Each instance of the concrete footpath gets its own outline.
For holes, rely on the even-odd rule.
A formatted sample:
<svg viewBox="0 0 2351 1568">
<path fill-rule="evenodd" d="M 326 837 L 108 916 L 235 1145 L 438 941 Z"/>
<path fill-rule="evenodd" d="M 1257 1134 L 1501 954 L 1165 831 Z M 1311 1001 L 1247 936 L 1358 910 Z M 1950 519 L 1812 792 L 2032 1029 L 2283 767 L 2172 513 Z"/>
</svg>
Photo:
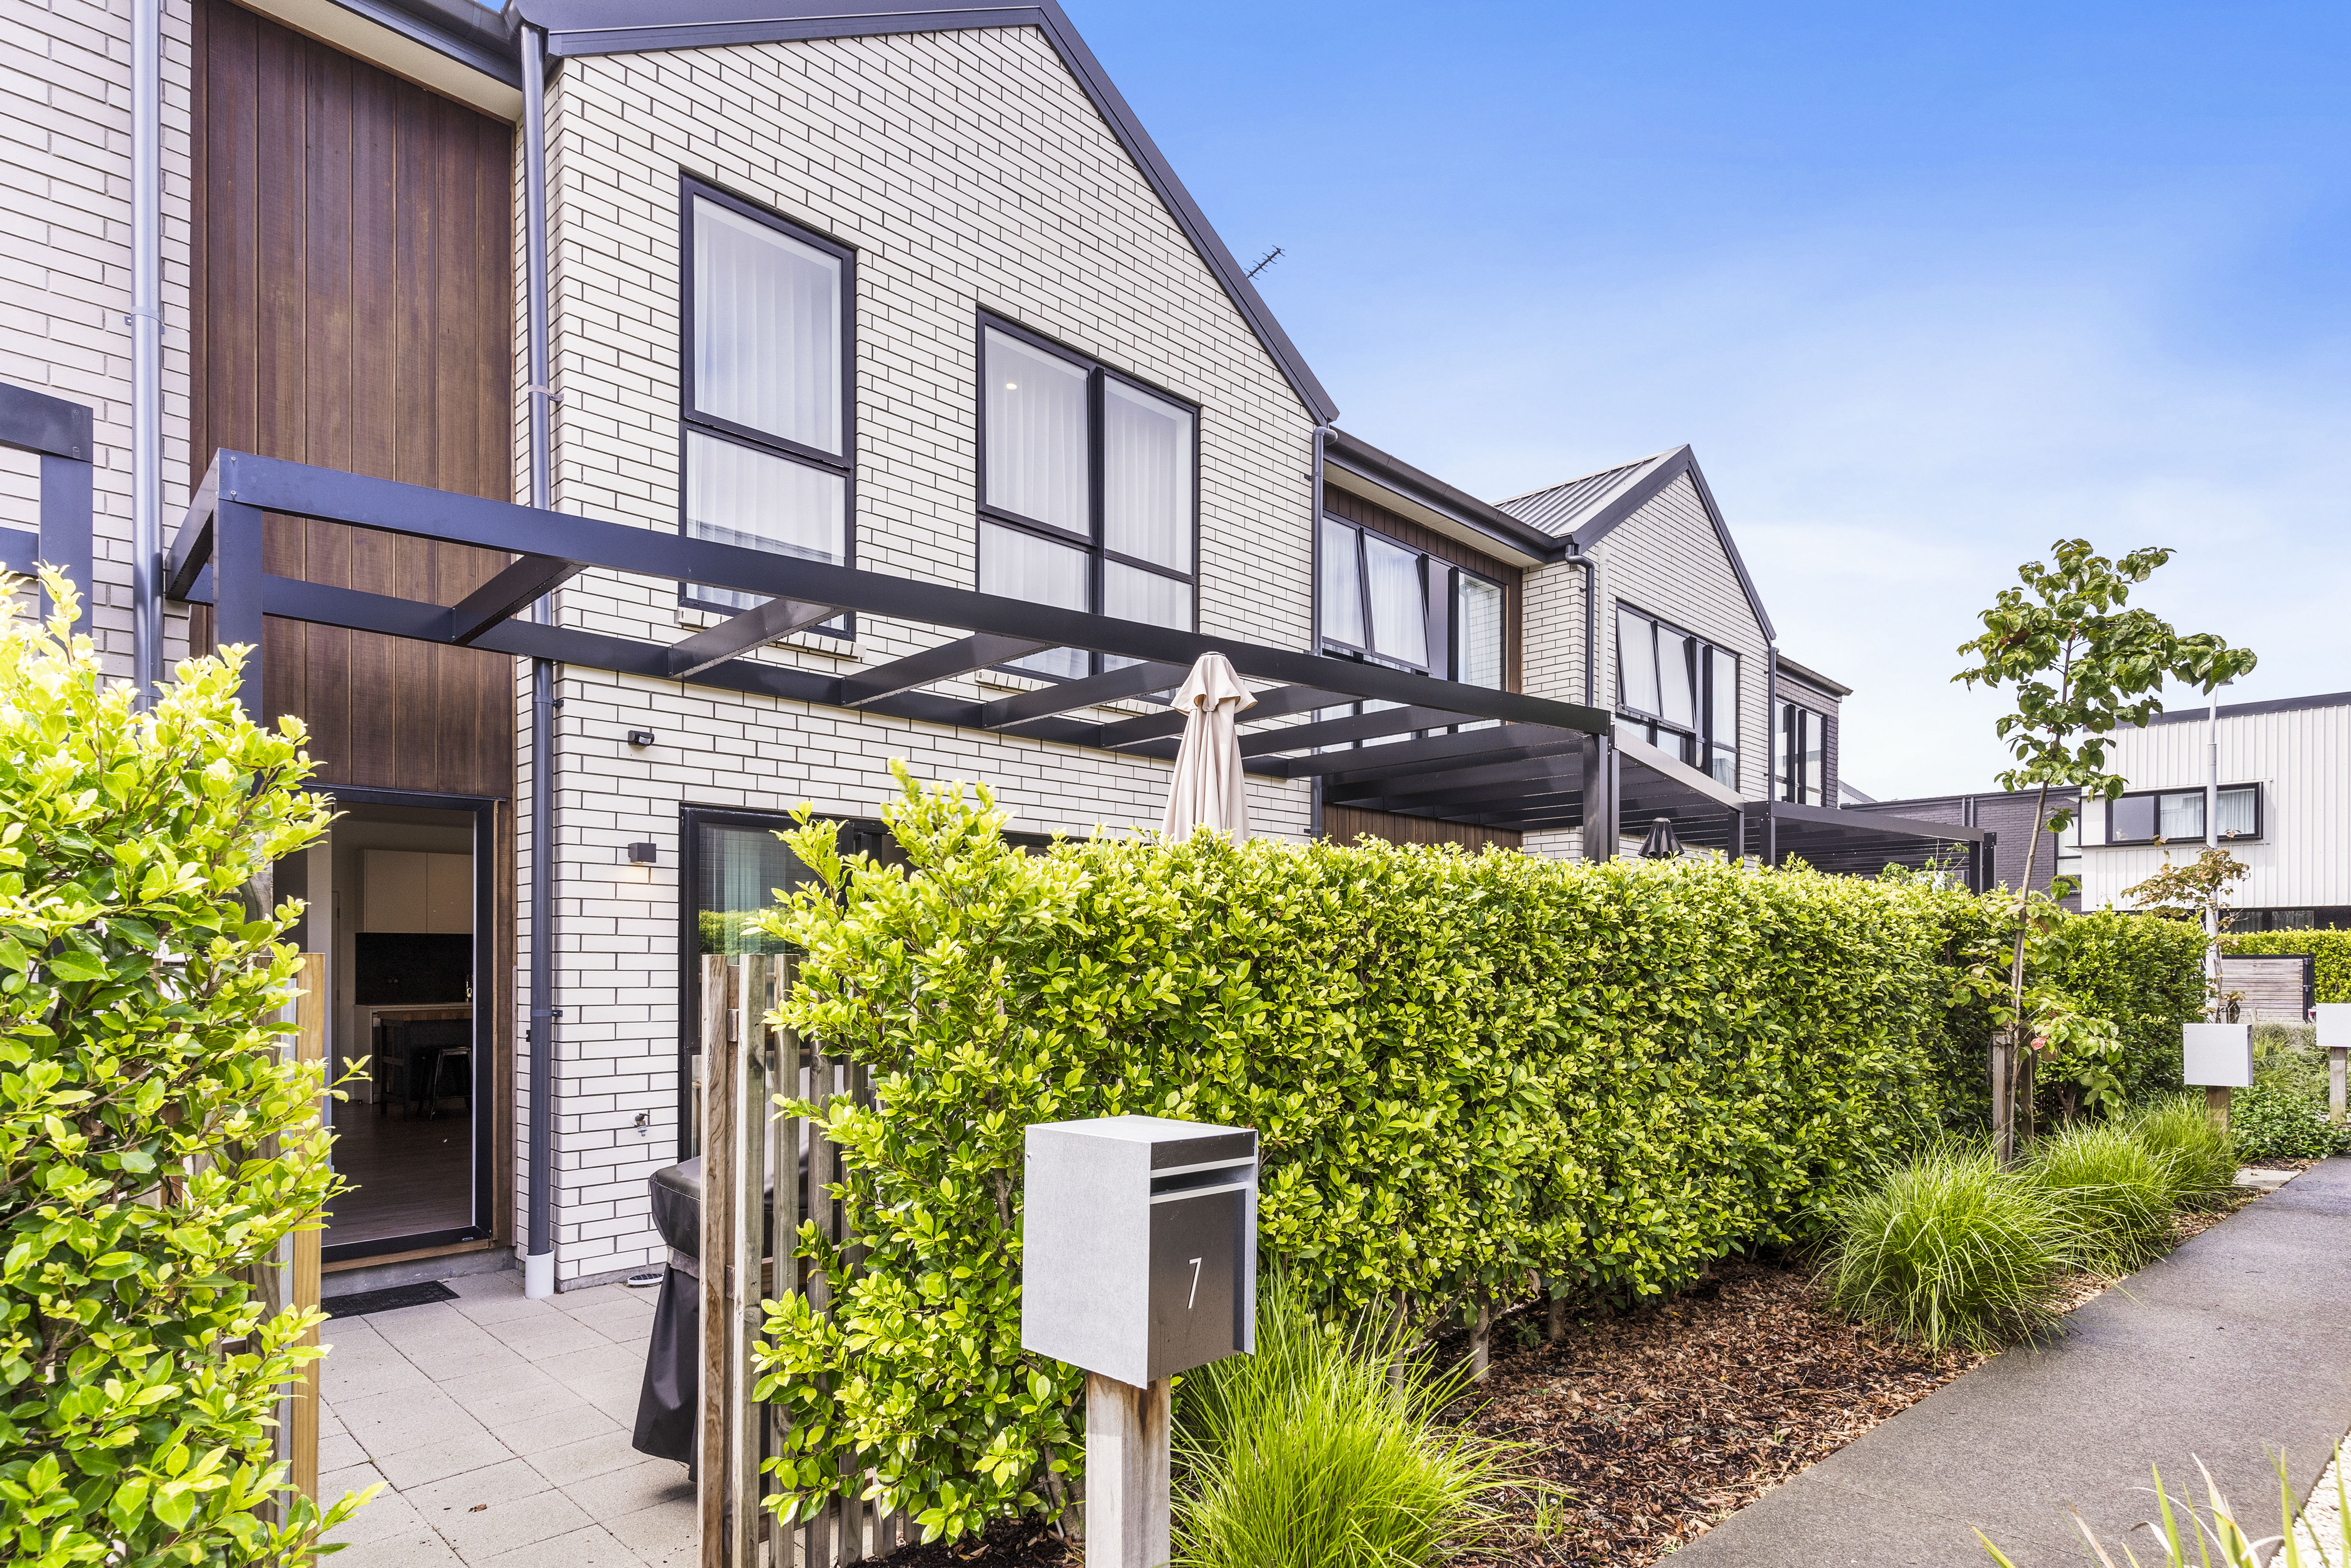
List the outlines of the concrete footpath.
<svg viewBox="0 0 2351 1568">
<path fill-rule="evenodd" d="M 2154 1516 L 2149 1465 L 2158 1465 L 2175 1497 L 2189 1490 L 2199 1457 L 2257 1536 L 2277 1531 L 2278 1491 L 2272 1456 L 2284 1454 L 2297 1493 L 2307 1493 L 2351 1424 L 2351 1158 L 2325 1161 L 2073 1312 L 2065 1336 L 2040 1349 L 2011 1349 L 1883 1424 L 1674 1554 L 1675 1568 L 1982 1568 L 1991 1563 L 1970 1530 L 1979 1526 L 2022 1568 L 2093 1563 L 2066 1511 L 2076 1508 L 2112 1552 L 2126 1540 L 2143 1563 L 2162 1562 L 2160 1548 L 2134 1524 Z"/>
</svg>

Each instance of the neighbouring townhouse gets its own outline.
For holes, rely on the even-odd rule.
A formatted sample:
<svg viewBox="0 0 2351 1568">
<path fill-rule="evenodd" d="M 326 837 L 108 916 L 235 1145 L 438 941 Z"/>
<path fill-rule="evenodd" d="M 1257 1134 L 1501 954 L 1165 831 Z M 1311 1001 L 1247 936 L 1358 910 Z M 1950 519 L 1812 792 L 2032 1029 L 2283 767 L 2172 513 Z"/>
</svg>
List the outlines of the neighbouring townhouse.
<svg viewBox="0 0 2351 1568">
<path fill-rule="evenodd" d="M 308 901 L 297 940 L 329 956 L 332 1053 L 374 1064 L 336 1121 L 351 1194 L 332 1216 L 327 1266 L 368 1282 L 523 1263 L 534 1292 L 611 1280 L 660 1260 L 646 1178 L 693 1148 L 698 962 L 760 941 L 745 919 L 796 873 L 773 831 L 805 800 L 875 853 L 892 758 L 926 778 L 986 781 L 1026 840 L 1156 826 L 1179 727 L 1164 696 L 1202 653 L 1224 653 L 1258 693 L 1243 737 L 1255 829 L 1606 856 L 1656 845 L 1857 871 L 1981 852 L 1978 825 L 1837 811 L 1836 684 L 1785 658 L 1705 477 L 1687 447 L 1489 504 L 1336 429 L 1336 408 L 1062 13 L 1049 1 L 966 11 L 903 0 L 527 0 L 501 14 L 449 0 L 48 3 L 11 10 L 5 153 L 11 258 L 0 361 L 0 562 L 88 560 L 90 629 L 122 674 L 148 683 L 185 649 L 250 643 L 248 706 L 301 716 L 338 819 L 329 842 L 277 868 L 276 891 Z"/>
<path fill-rule="evenodd" d="M 2080 821 L 2078 841 L 2086 907 L 2132 907 L 2127 892 L 2167 862 L 2195 858 L 2208 841 L 2208 793 L 2218 800 L 2213 827 L 2220 843 L 2249 871 L 2231 889 L 2232 929 L 2241 932 L 2351 928 L 2351 692 L 2278 700 L 2192 706 L 2162 713 L 2146 727 L 2117 731 L 2108 749 L 2112 767 L 2126 782 L 2124 793 L 2111 801 L 2095 802 Z"/>
<path fill-rule="evenodd" d="M 2050 789 L 2044 800 L 2039 791 L 1964 793 L 1881 801 L 1854 797 L 1850 789 L 1844 809 L 1862 814 L 1892 814 L 1916 821 L 1950 822 L 1981 830 L 1984 853 L 1992 883 L 2014 889 L 2029 885 L 2036 892 L 2048 893 L 2061 876 L 2072 885 L 2061 906 L 2077 912 L 2082 909 L 2084 869 L 2079 822 L 2046 836 L 2036 847 L 2029 841 L 2037 809 L 2043 825 L 2061 813 L 2078 813 L 2081 790 L 2067 786 Z"/>
</svg>

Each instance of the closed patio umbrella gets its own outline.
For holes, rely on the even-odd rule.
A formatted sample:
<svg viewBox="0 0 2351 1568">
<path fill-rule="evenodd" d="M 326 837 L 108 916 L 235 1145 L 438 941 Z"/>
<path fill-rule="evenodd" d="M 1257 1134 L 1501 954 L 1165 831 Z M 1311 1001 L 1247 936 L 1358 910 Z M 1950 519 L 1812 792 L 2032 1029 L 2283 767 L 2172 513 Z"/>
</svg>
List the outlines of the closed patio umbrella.
<svg viewBox="0 0 2351 1568">
<path fill-rule="evenodd" d="M 1238 714 L 1256 701 L 1227 658 L 1212 652 L 1198 658 L 1176 695 L 1175 706 L 1187 716 L 1163 821 L 1163 839 L 1170 844 L 1184 842 L 1198 826 L 1223 831 L 1238 844 L 1249 836 L 1243 770 L 1237 733 Z"/>
</svg>

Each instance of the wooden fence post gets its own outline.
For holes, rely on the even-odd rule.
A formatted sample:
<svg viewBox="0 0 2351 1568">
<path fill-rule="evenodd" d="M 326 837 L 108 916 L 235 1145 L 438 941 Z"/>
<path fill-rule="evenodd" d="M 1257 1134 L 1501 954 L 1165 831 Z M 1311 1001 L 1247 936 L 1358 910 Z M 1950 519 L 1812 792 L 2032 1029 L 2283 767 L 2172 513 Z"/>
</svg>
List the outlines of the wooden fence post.
<svg viewBox="0 0 2351 1568">
<path fill-rule="evenodd" d="M 314 1361 L 305 1367 L 294 1390 L 290 1416 L 290 1478 L 297 1490 L 315 1502 L 318 1499 L 321 1364 Z M 326 1057 L 326 956 L 310 951 L 301 955 L 296 1010 L 295 1061 L 306 1063 L 324 1063 Z M 312 1228 L 293 1235 L 288 1305 L 297 1310 L 314 1308 L 320 1302 L 323 1230 Z M 321 1124 L 329 1124 L 331 1101 L 322 1090 L 319 1103 Z M 313 1325 L 298 1343 L 312 1347 L 320 1343 L 320 1330 Z"/>
<path fill-rule="evenodd" d="M 702 989 L 702 1161 L 700 1438 L 696 1469 L 700 1568 L 729 1568 L 727 1503 L 733 1477 L 728 1462 L 730 1312 L 727 1260 L 732 1256 L 737 1057 L 731 1040 L 739 973 L 724 956 L 705 956 Z"/>
</svg>

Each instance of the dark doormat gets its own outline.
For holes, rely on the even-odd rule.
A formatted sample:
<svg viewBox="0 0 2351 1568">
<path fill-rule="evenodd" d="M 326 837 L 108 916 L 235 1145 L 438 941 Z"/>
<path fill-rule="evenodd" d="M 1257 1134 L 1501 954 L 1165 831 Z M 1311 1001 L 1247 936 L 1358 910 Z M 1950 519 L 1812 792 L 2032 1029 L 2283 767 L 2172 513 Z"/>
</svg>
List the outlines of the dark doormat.
<svg viewBox="0 0 2351 1568">
<path fill-rule="evenodd" d="M 459 1299 L 456 1292 L 441 1281 L 425 1281 L 352 1293 L 326 1299 L 320 1303 L 329 1319 L 362 1316 L 398 1309 Z"/>
</svg>

